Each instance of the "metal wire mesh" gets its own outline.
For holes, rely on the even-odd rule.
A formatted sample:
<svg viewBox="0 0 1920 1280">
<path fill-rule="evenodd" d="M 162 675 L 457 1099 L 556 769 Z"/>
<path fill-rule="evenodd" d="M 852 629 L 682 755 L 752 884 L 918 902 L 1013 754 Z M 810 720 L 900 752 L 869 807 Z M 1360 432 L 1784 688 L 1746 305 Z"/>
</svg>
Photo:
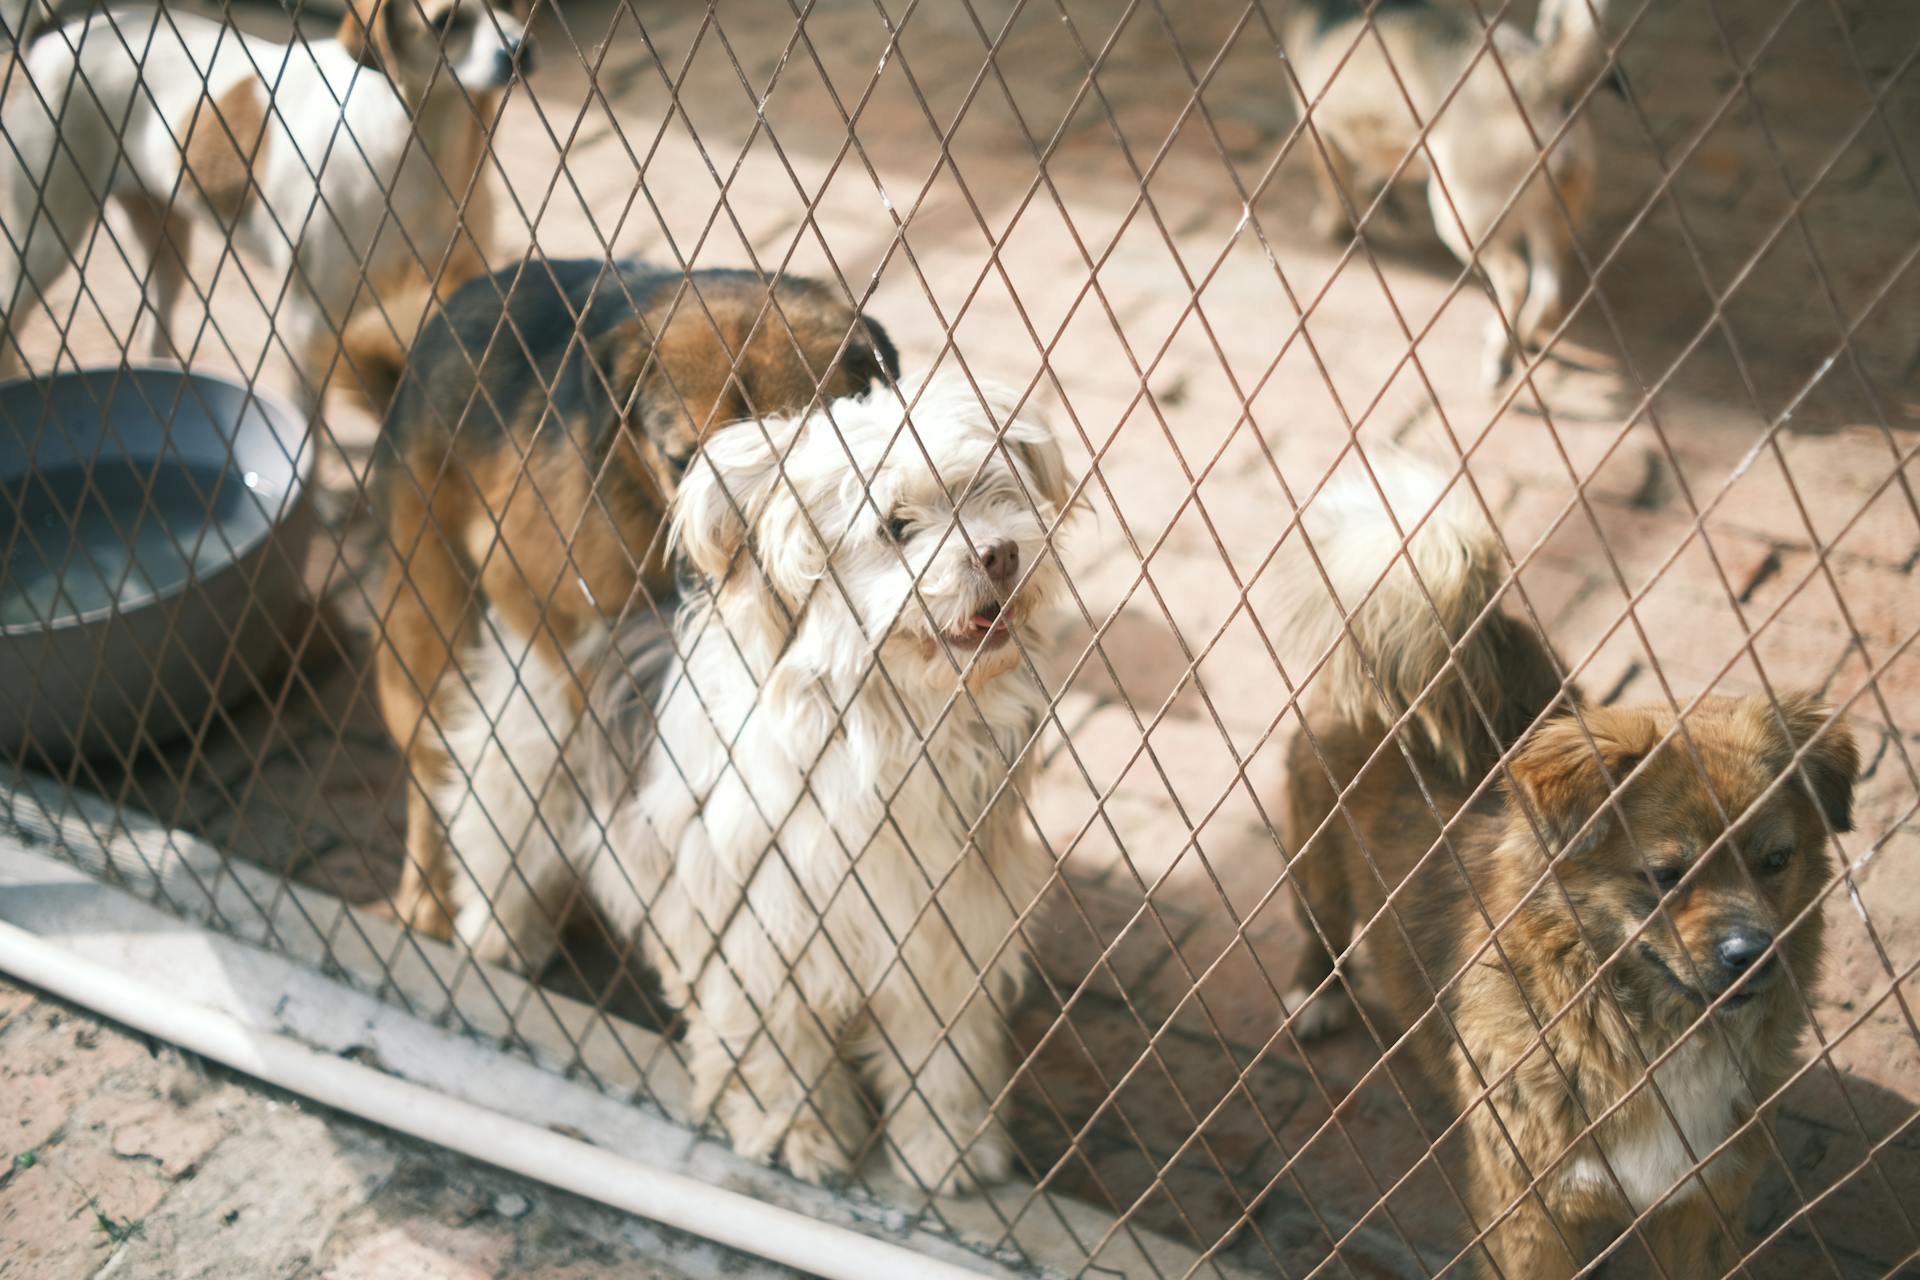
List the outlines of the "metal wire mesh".
<svg viewBox="0 0 1920 1280">
<path fill-rule="evenodd" d="M 515 497 L 458 529 L 425 520 L 420 538 L 482 540 L 475 571 L 552 615 L 578 584 L 604 631 L 673 620 L 671 592 L 600 600 L 578 561 L 558 574 L 523 558 L 512 501 L 563 545 L 620 509 L 603 494 L 563 508 L 533 475 L 540 458 L 604 481 L 606 459 L 567 433 L 565 373 L 537 353 L 578 348 L 590 393 L 630 410 L 637 385 L 594 345 L 593 308 L 648 312 L 620 261 L 655 263 L 675 279 L 656 325 L 717 338 L 741 387 L 748 367 L 698 269 L 800 274 L 886 327 L 908 367 L 1012 387 L 997 417 L 1050 415 L 1074 476 L 1069 502 L 1041 517 L 1065 617 L 1018 665 L 1045 693 L 1037 730 L 993 745 L 994 798 L 1052 868 L 1043 888 L 995 882 L 1005 936 L 968 964 L 968 1016 L 1014 1047 L 1010 1072 L 962 1065 L 1009 1140 L 1018 1193 L 975 1201 L 1003 1258 L 1063 1233 L 1092 1274 L 1120 1240 L 1170 1235 L 1199 1260 L 1285 1275 L 1463 1275 L 1566 1167 L 1527 1167 L 1519 1195 L 1485 1213 L 1468 1119 L 1513 1095 L 1519 1063 L 1476 1062 L 1450 1102 L 1374 989 L 1365 946 L 1421 929 L 1425 904 L 1399 897 L 1343 940 L 1298 891 L 1302 853 L 1361 822 L 1358 782 L 1303 715 L 1327 655 L 1300 656 L 1264 595 L 1338 471 L 1377 479 L 1390 450 L 1423 453 L 1495 531 L 1502 587 L 1476 624 L 1503 612 L 1549 640 L 1590 707 L 1648 704 L 1681 715 L 1668 737 L 1712 793 L 1695 716 L 1708 694 L 1752 694 L 1784 718 L 1790 690 L 1816 689 L 1862 748 L 1851 831 L 1831 829 L 1835 867 L 1788 929 L 1826 928 L 1818 983 L 1788 979 L 1811 1034 L 1778 1079 L 1727 1047 L 1755 1116 L 1699 1142 L 1691 1047 L 1731 1034 L 1704 1013 L 1679 1040 L 1621 1045 L 1637 1089 L 1577 1118 L 1581 1138 L 1649 1098 L 1685 1157 L 1648 1203 L 1630 1192 L 1632 1152 L 1586 1147 L 1594 1195 L 1620 1201 L 1619 1225 L 1596 1240 L 1546 1214 L 1571 1263 L 1681 1276 L 1665 1215 L 1687 1203 L 1718 1274 L 1902 1275 L 1920 1256 L 1913 1019 L 1916 657 L 1919 186 L 1920 27 L 1901 6 L 1839 0 L 1605 5 L 1603 64 L 1544 107 L 1502 28 L 1528 29 L 1512 6 L 1460 5 L 1469 48 L 1451 61 L 1388 38 L 1413 6 L 985 0 L 661 6 L 610 0 L 519 10 L 386 0 L 417 43 L 339 62 L 335 15 L 230 7 L 209 28 L 97 15 L 14 46 L 6 72 L 7 242 L 18 281 L 4 342 L 35 377 L 168 358 L 246 387 L 244 415 L 300 406 L 290 447 L 315 529 L 247 562 L 247 595 L 299 581 L 306 597 L 254 660 L 251 613 L 213 613 L 190 668 L 101 670 L 82 646 L 51 647 L 6 682 L 29 711 L 69 684 L 127 701 L 166 742 L 22 743 L 9 761 L 12 817 L 97 830 L 102 870 L 170 908 L 346 974 L 407 1007 L 510 1045 L 561 1044 L 556 1069 L 656 1102 L 701 1073 L 684 978 L 729 960 L 675 956 L 659 931 L 505 880 L 564 941 L 549 961 L 507 940 L 532 985 L 390 930 L 413 822 L 435 814 L 406 758 L 456 730 L 429 710 L 396 745 L 376 659 L 394 620 L 394 503 L 433 504 L 444 475 L 381 481 L 375 377 L 337 346 L 356 324 L 405 349 L 425 311 L 396 301 L 509 267 L 538 284 L 565 259 L 600 263 L 555 340 L 509 316 L 461 354 L 469 377 L 498 349 L 526 351 L 531 382 L 418 400 L 420 418 L 452 439 L 535 424 L 490 455 Z M 1548 194 L 1579 282 L 1538 334 L 1475 285 L 1498 275 L 1440 120 L 1505 110 L 1483 136 L 1524 130 L 1531 159 L 1521 188 Z M 571 754 L 622 733 L 587 695 L 614 658 L 559 656 L 584 703 L 519 762 L 489 724 L 505 772 L 468 776 L 464 812 L 513 849 L 589 789 Z M 8 425 L 32 459 L 75 412 L 111 423 L 91 461 L 128 442 L 122 418 L 231 414 L 205 387 L 115 375 L 59 402 L 43 383 L 9 392 Z M 1527 1009 L 1530 1048 L 1553 1044 L 1583 1010 L 1622 1007 L 1616 975 L 1665 919 L 1653 908 L 1626 937 L 1574 928 L 1590 976 L 1563 1007 Z M 1328 119 L 1341 76 L 1366 76 L 1372 102 L 1415 123 L 1370 184 L 1350 180 Z M 827 1134 L 870 1193 L 926 1066 L 871 1022 L 869 1054 L 909 1077 L 899 1097 L 862 1100 L 873 1134 Z M 381 167 L 398 134 L 356 137 L 351 99 L 412 58 L 412 169 Z M 1416 708 L 1367 757 L 1404 766 L 1447 859 L 1469 841 L 1415 742 Z M 825 751 L 793 795 L 744 798 L 770 835 L 742 883 L 770 865 L 807 878 L 782 832 L 832 784 Z M 1343 959 L 1309 996 L 1357 990 L 1359 1027 L 1311 1041 L 1295 965 L 1315 945 Z M 937 1223 L 954 1212 L 949 1179 L 992 1138 L 953 1131 L 938 1169 L 908 1164 L 914 1210 Z M 527 21 L 539 62 L 509 83 L 474 89 L 459 58 Z M 27 514 L 28 481 L 8 479 L 7 565 L 71 560 Z M 152 823 L 207 839 L 224 857 L 161 867 L 115 833 Z M 1335 799 L 1316 831 L 1286 833 L 1280 797 L 1301 768 L 1318 768 Z M 494 601 L 472 634 L 505 650 L 512 692 L 536 704 L 534 658 Z M 755 322 L 781 359 L 805 355 L 810 323 L 764 289 Z M 847 869 L 912 822 L 903 779 L 881 830 L 829 832 Z M 766 1035 L 804 1115 L 824 1116 L 836 1071 L 795 1062 Z M 1704 1174 L 1751 1133 L 1754 1193 L 1728 1199 Z M 1327 171 L 1348 241 L 1312 237 L 1313 174 Z M 982 711 L 979 690 L 957 678 L 920 740 Z M 852 602 L 826 527 L 801 512 L 826 557 L 818 598 Z M 703 936 L 779 931 L 746 895 Z M 1513 786 L 1514 741 L 1469 786 L 1484 806 Z M 821 907 L 798 947 L 853 975 Z M 1589 210 L 1554 158 L 1585 145 L 1598 175 Z M 578 878 L 618 866 L 616 830 L 596 826 Z M 833 1042 L 859 1015 L 814 1008 L 795 984 L 807 1028 Z M 410 692 L 485 697 L 457 662 Z M 1026 950 L 1034 972 L 1020 999 L 983 975 Z M 913 414 L 893 448 L 929 462 L 940 447 Z M 1108 1210 L 1104 1235 L 1060 1216 L 1057 1194 Z M 1517 337 L 1526 351 L 1495 389 L 1477 366 Z M 710 613 L 669 641 L 680 662 L 725 621 Z M 123 540 L 157 504 L 151 478 L 113 530 Z M 628 578 L 663 547 L 655 527 L 621 553 Z M 932 803 L 966 808 L 924 744 Z M 941 915 L 942 870 L 920 866 L 931 887 L 908 924 Z M 698 427 L 703 406 L 663 358 L 672 399 Z M 247 552 L 166 534 L 178 558 Z M 837 904 L 875 891 L 851 869 L 826 891 Z M 1499 936 L 1516 919 L 1477 899 L 1469 916 Z M 268 86 L 258 111 L 226 93 L 236 77 Z M 857 682 L 906 698 L 884 659 Z M 1583 1062 L 1549 1052 L 1555 1079 L 1574 1092 Z M 1403 547 L 1434 513 L 1394 509 Z M 961 822 L 967 850 L 996 839 L 985 817 Z M 1343 41 L 1307 76 L 1303 41 Z M 1716 796 L 1718 850 L 1741 815 Z M 626 881 L 645 913 L 670 889 Z M 149 104 L 167 129 L 128 141 Z M 931 614 L 923 576 L 901 612 Z M 1367 606 L 1316 578 L 1350 618 Z M 1637 758 L 1606 783 L 1623 804 Z M 1471 964 L 1511 967 L 1498 941 Z M 964 1015 L 929 1003 L 948 1036 Z M 887 980 L 930 981 L 897 959 Z M 772 573 L 756 545 L 739 572 Z"/>
</svg>

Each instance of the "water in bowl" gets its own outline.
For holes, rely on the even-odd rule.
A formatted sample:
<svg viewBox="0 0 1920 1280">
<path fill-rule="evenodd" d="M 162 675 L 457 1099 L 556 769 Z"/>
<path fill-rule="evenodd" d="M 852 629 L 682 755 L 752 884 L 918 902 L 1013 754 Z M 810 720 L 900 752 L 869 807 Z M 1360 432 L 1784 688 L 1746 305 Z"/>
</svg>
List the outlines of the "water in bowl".
<svg viewBox="0 0 1920 1280">
<path fill-rule="evenodd" d="M 189 465 L 175 460 L 100 460 L 94 463 L 47 468 L 0 486 L 0 626 L 46 625 L 112 605 L 129 606 L 174 589 L 194 575 L 224 565 L 269 527 L 268 498 L 252 480 L 214 466 Z"/>
</svg>

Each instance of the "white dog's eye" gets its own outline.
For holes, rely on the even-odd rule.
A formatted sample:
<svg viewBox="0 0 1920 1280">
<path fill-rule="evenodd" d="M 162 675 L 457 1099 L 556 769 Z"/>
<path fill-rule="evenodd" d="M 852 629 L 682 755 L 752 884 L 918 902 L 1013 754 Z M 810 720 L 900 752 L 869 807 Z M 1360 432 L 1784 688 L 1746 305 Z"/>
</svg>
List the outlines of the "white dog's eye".
<svg viewBox="0 0 1920 1280">
<path fill-rule="evenodd" d="M 887 521 L 886 530 L 887 536 L 896 543 L 905 543 L 910 532 L 910 523 L 905 517 L 896 515 Z"/>
</svg>

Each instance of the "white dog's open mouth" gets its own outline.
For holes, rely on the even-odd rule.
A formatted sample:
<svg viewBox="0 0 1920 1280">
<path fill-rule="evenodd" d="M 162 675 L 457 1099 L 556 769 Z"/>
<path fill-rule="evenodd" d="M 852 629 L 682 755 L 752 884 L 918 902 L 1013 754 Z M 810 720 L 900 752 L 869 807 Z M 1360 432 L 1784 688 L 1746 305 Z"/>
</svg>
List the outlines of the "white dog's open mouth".
<svg viewBox="0 0 1920 1280">
<path fill-rule="evenodd" d="M 963 625 L 948 633 L 946 639 L 955 647 L 968 649 L 979 648 L 991 649 L 1006 643 L 1011 636 L 1014 619 L 999 603 L 990 601 L 975 612 Z"/>
</svg>

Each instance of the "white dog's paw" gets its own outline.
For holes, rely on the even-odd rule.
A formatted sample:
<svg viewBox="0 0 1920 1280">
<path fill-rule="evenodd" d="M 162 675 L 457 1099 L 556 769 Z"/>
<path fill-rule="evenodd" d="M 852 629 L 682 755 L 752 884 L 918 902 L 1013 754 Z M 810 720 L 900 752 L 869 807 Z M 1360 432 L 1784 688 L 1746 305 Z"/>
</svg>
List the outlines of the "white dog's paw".
<svg viewBox="0 0 1920 1280">
<path fill-rule="evenodd" d="M 827 1080 L 815 1092 L 812 1102 L 778 1103 L 770 1109 L 762 1106 L 736 1076 L 730 1076 L 711 1100 L 712 1110 L 736 1153 L 752 1161 L 771 1164 L 776 1159 L 798 1178 L 820 1184 L 849 1175 L 869 1128 L 849 1078 Z"/>
<path fill-rule="evenodd" d="M 718 1121 L 734 1151 L 747 1160 L 771 1164 L 788 1129 L 788 1116 L 780 1113 L 770 1113 L 757 1102 L 738 1078 L 730 1076 L 711 1098 L 711 1114 Z M 706 1099 L 696 1098 L 696 1104 L 705 1103 Z"/>
<path fill-rule="evenodd" d="M 1295 1037 L 1303 1043 L 1319 1040 L 1333 1035 L 1346 1028 L 1352 1020 L 1353 1007 L 1344 986 L 1336 984 L 1316 997 L 1303 988 L 1292 987 L 1282 995 L 1283 1005 L 1292 1012 L 1290 1027 Z"/>
<path fill-rule="evenodd" d="M 848 1175 L 862 1151 L 871 1127 L 870 1114 L 855 1078 L 843 1063 L 835 1063 L 815 1085 L 810 1101 L 801 1103 L 782 1143 L 783 1164 L 798 1177 L 811 1182 L 822 1183 Z"/>
<path fill-rule="evenodd" d="M 1012 1144 L 997 1124 L 969 1144 L 963 1160 L 960 1151 L 938 1127 L 929 1123 L 915 1124 L 909 1132 L 897 1123 L 890 1127 L 890 1161 L 896 1174 L 911 1186 L 945 1196 L 974 1195 L 987 1186 L 1006 1180 L 1013 1168 Z"/>
<path fill-rule="evenodd" d="M 837 1131 L 811 1110 L 803 1110 L 788 1127 L 781 1149 L 781 1161 L 794 1176 L 821 1185 L 850 1175 L 854 1155 L 859 1149 L 859 1137 Z"/>
</svg>

